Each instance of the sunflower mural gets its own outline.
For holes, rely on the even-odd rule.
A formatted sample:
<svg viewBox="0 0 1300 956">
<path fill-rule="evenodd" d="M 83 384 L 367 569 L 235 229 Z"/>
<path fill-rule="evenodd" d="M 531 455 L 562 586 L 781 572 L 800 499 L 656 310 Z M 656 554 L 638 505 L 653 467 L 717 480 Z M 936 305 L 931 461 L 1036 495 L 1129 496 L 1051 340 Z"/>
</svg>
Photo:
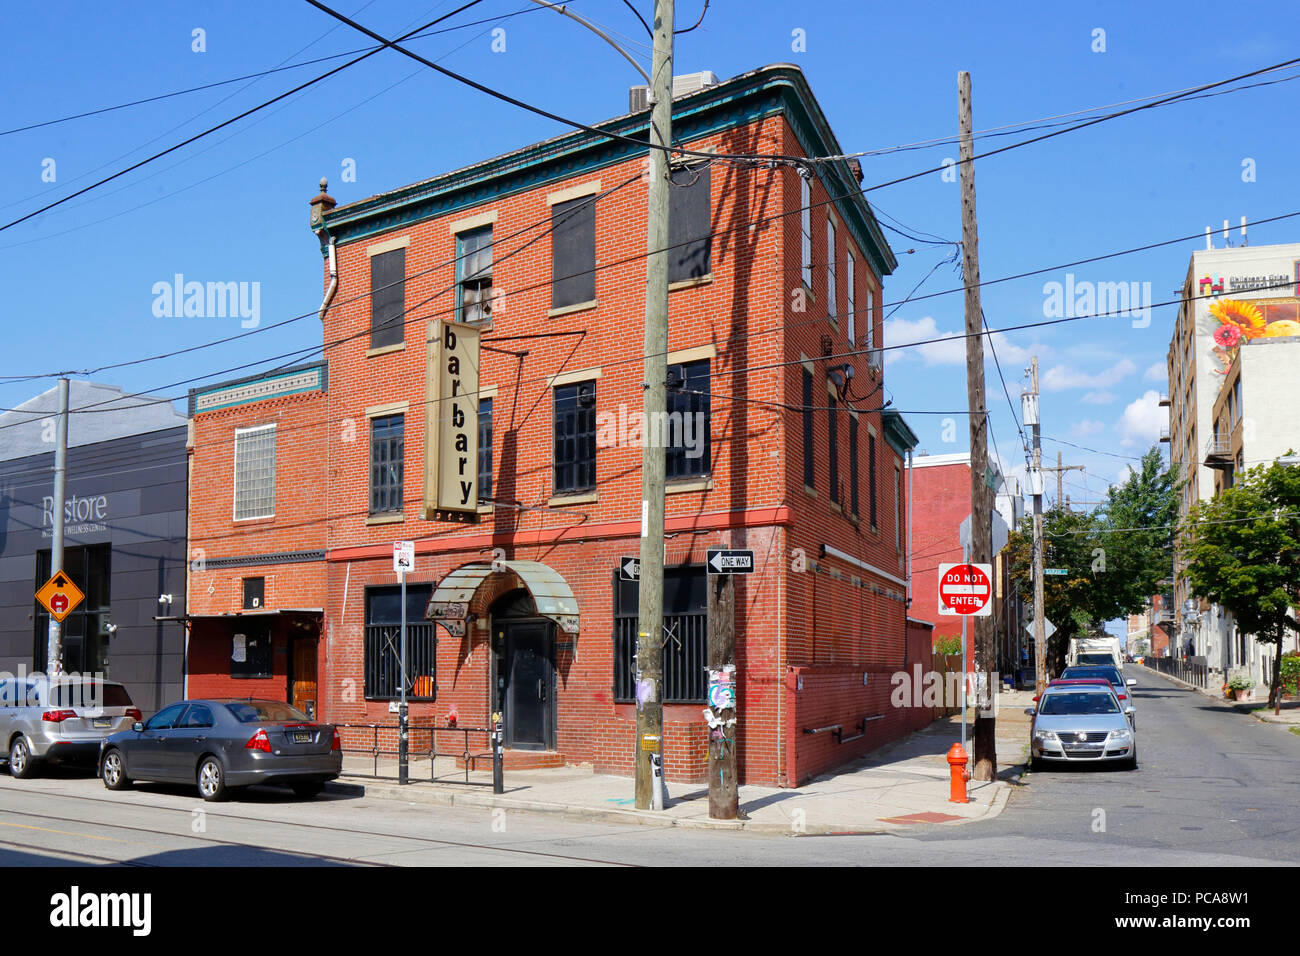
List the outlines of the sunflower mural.
<svg viewBox="0 0 1300 956">
<path fill-rule="evenodd" d="M 1217 347 L 1216 352 L 1223 366 L 1215 372 L 1226 375 L 1240 345 L 1249 340 L 1262 337 L 1300 336 L 1300 322 L 1290 319 L 1278 319 L 1268 322 L 1260 308 L 1251 302 L 1232 299 L 1220 299 L 1208 304 L 1209 313 L 1220 323 L 1212 335 Z"/>
</svg>

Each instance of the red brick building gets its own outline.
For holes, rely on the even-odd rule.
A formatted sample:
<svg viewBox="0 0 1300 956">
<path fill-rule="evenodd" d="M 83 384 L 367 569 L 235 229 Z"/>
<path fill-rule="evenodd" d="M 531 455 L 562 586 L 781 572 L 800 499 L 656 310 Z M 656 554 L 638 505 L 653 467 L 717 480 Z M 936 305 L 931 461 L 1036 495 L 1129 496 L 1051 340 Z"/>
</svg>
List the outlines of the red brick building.
<svg viewBox="0 0 1300 956">
<path fill-rule="evenodd" d="M 454 708 L 461 725 L 486 726 L 494 707 L 504 711 L 510 762 L 589 763 L 599 772 L 632 772 L 636 583 L 619 581 L 620 558 L 639 554 L 641 445 L 632 421 L 641 406 L 646 224 L 645 148 L 579 131 L 342 207 L 323 193 L 311 203 L 324 263 L 323 361 L 193 393 L 189 693 L 285 696 L 338 723 L 392 722 L 387 706 L 397 692 L 395 642 L 399 612 L 392 542 L 415 541 L 415 571 L 408 576 L 413 724 L 442 722 Z M 674 100 L 674 139 L 719 158 L 674 160 L 669 318 L 670 408 L 683 414 L 668 451 L 664 749 L 669 779 L 701 781 L 707 766 L 704 696 L 705 549 L 752 548 L 756 573 L 736 578 L 738 751 L 743 782 L 795 785 L 910 730 L 929 715 L 889 706 L 890 675 L 928 656 L 928 628 L 908 628 L 902 457 L 917 440 L 897 413 L 881 412 L 881 282 L 896 262 L 861 192 L 857 165 L 731 160 L 728 155 L 828 156 L 843 153 L 799 69 L 782 65 L 757 70 Z M 426 438 L 444 414 L 425 373 L 444 319 L 479 328 L 477 512 L 472 523 L 425 519 Z M 635 112 L 599 124 L 602 130 L 645 138 L 649 112 Z M 430 602 L 464 617 L 427 620 Z"/>
<path fill-rule="evenodd" d="M 938 565 L 948 563 L 959 563 L 964 560 L 959 527 L 970 513 L 970 457 L 968 453 L 929 455 L 923 453 L 912 457 L 909 490 L 912 495 L 913 577 L 911 617 L 934 624 L 933 640 L 961 636 L 961 617 L 938 614 Z M 1024 603 L 1016 593 L 1002 554 L 994 558 L 994 589 L 997 643 L 997 670 L 1004 675 L 1016 674 L 1033 661 L 1032 642 L 1020 625 Z M 1009 530 L 1017 527 L 1023 515 L 1023 502 L 1016 479 L 996 474 L 995 506 Z M 973 633 L 968 627 L 967 668 L 973 670 Z"/>
</svg>

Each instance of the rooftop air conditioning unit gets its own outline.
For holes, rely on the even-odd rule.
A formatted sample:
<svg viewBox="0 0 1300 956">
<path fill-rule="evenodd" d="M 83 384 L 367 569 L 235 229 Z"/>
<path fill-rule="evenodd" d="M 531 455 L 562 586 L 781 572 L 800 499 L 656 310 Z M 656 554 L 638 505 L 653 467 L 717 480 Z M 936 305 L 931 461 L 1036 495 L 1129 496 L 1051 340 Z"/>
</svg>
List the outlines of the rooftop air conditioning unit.
<svg viewBox="0 0 1300 956">
<path fill-rule="evenodd" d="M 673 99 L 680 98 L 718 84 L 718 77 L 711 71 L 702 71 L 694 73 L 681 75 L 673 77 Z M 629 112 L 640 112 L 650 108 L 650 90 L 647 85 L 642 84 L 629 87 Z"/>
</svg>

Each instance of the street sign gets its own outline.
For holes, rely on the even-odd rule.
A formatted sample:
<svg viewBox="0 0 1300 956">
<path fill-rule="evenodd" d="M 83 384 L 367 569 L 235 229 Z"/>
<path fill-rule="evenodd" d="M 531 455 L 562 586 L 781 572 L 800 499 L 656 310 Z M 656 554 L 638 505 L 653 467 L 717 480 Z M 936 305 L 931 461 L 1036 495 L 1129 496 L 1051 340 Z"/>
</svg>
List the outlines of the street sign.
<svg viewBox="0 0 1300 956">
<path fill-rule="evenodd" d="M 414 570 L 414 541 L 393 541 L 393 550 L 394 571 L 399 577 Z"/>
<path fill-rule="evenodd" d="M 61 623 L 84 599 L 84 594 L 64 572 L 60 571 L 53 575 L 36 593 L 36 598 L 47 610 L 55 620 Z"/>
<path fill-rule="evenodd" d="M 992 555 L 996 555 L 1001 552 L 1007 543 L 1009 535 L 1009 529 L 1005 520 L 999 512 L 991 511 L 990 516 Z M 959 526 L 959 541 L 964 551 L 969 554 L 971 543 L 971 518 L 969 513 Z"/>
<path fill-rule="evenodd" d="M 722 549 L 708 549 L 706 558 L 707 574 L 751 574 L 754 570 L 754 550 Z"/>
<path fill-rule="evenodd" d="M 640 562 L 639 557 L 625 556 L 620 558 L 619 569 L 619 579 L 623 581 L 639 581 Z"/>
<path fill-rule="evenodd" d="M 991 583 L 992 564 L 940 564 L 938 569 L 939 575 L 939 614 L 950 616 L 991 616 L 993 591 Z"/>
<path fill-rule="evenodd" d="M 1043 571 L 1044 575 L 1053 576 L 1064 576 L 1068 575 L 1068 569 L 1064 568 L 1044 568 Z"/>
<path fill-rule="evenodd" d="M 1048 619 L 1044 618 L 1044 632 L 1045 638 L 1050 638 L 1053 633 L 1057 630 L 1056 626 Z M 1034 626 L 1032 621 L 1025 625 L 1025 629 L 1031 638 L 1034 636 Z"/>
</svg>

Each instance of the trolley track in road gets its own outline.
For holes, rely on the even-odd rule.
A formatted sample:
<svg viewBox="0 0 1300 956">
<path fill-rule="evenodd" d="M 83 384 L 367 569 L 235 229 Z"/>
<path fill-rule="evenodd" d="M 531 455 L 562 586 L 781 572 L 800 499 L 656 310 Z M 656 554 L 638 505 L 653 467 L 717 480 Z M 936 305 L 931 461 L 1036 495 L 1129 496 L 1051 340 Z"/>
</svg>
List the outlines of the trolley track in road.
<svg viewBox="0 0 1300 956">
<path fill-rule="evenodd" d="M 553 859 L 560 862 L 597 864 L 626 867 L 638 865 L 626 862 L 501 846 L 346 827 L 214 812 L 210 808 L 212 804 L 204 803 L 203 808 L 207 816 L 215 818 L 387 839 L 428 846 L 440 846 Z M 0 797 L 8 793 L 78 800 L 91 803 L 151 810 L 162 810 L 191 816 L 193 808 L 164 806 L 134 801 L 17 787 L 0 787 Z M 97 826 L 160 834 L 264 851 L 270 848 L 264 845 L 221 840 L 192 833 L 181 834 L 118 823 L 86 821 L 74 818 L 5 808 L 1 812 L 66 822 L 91 823 Z M 389 863 L 371 863 L 367 861 L 309 853 L 304 855 L 324 861 L 374 866 L 397 866 Z"/>
</svg>

